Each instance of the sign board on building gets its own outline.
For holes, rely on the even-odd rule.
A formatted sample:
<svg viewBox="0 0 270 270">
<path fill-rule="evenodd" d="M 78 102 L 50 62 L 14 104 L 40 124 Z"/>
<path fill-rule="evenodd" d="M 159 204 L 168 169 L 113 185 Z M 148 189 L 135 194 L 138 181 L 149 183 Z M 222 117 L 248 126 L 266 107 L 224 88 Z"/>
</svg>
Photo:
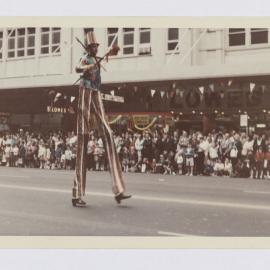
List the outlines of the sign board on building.
<svg viewBox="0 0 270 270">
<path fill-rule="evenodd" d="M 124 97 L 120 96 L 116 96 L 107 94 L 101 93 L 101 98 L 104 100 L 108 101 L 112 101 L 117 102 L 124 103 Z"/>
<path fill-rule="evenodd" d="M 259 128 L 266 128 L 266 124 L 262 123 L 261 124 L 257 124 L 256 127 Z"/>
<path fill-rule="evenodd" d="M 240 115 L 240 127 L 247 127 L 248 125 L 248 115 L 244 114 L 242 115 Z"/>
<path fill-rule="evenodd" d="M 258 89 L 254 89 L 252 93 L 243 89 L 227 89 L 223 92 L 219 91 L 204 90 L 203 95 L 198 88 L 188 89 L 188 88 L 183 90 L 183 95 L 179 92 L 175 91 L 175 94 L 172 94 L 171 99 L 171 108 L 184 109 L 189 111 L 193 109 L 210 110 L 214 108 L 232 111 L 232 110 L 237 111 L 241 108 L 245 108 L 245 110 L 252 108 L 258 108 L 262 107 L 266 105 L 269 99 L 266 92 L 262 92 L 258 87 Z"/>
<path fill-rule="evenodd" d="M 139 126 L 141 126 L 148 125 L 149 123 L 149 115 L 134 115 L 133 118 L 135 124 Z"/>
<path fill-rule="evenodd" d="M 47 106 L 47 112 L 54 113 L 67 113 L 67 108 L 61 107 L 59 107 Z"/>
</svg>

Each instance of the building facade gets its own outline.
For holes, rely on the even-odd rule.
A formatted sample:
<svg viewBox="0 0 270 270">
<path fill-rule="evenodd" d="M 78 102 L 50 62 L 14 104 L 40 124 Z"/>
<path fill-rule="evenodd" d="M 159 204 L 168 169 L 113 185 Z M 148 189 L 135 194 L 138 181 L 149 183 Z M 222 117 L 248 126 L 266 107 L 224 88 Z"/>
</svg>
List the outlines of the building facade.
<svg viewBox="0 0 270 270">
<path fill-rule="evenodd" d="M 211 127 L 220 122 L 223 126 L 229 125 L 239 127 L 240 115 L 248 114 L 250 126 L 255 128 L 258 123 L 267 127 L 270 114 L 270 67 L 269 63 L 270 49 L 269 28 L 185 28 L 61 28 L 8 28 L 0 29 L 0 113 L 9 115 L 10 124 L 16 126 L 56 127 L 70 123 L 71 111 L 68 106 L 76 102 L 77 90 L 78 86 L 74 84 L 78 78 L 74 68 L 85 51 L 76 40 L 76 36 L 84 43 L 85 32 L 93 30 L 99 43 L 99 55 L 103 56 L 114 42 L 121 47 L 119 55 L 109 58 L 109 64 L 103 63 L 104 68 L 102 72 L 103 91 L 125 97 L 125 103 L 106 102 L 106 109 L 113 119 L 117 118 L 119 123 L 132 126 L 132 123 L 140 129 L 155 121 L 186 128 L 204 128 L 206 132 Z M 54 102 L 58 93 L 62 93 L 58 103 Z"/>
</svg>

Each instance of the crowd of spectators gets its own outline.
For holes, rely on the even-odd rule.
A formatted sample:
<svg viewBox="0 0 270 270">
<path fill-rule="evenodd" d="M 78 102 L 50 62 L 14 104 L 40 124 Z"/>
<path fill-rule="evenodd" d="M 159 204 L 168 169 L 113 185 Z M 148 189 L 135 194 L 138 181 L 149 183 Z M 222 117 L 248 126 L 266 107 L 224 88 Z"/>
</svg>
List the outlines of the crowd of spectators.
<svg viewBox="0 0 270 270">
<path fill-rule="evenodd" d="M 199 132 L 189 132 L 176 130 L 154 129 L 156 130 L 140 132 L 129 130 L 123 133 L 114 133 L 114 140 L 121 164 L 124 172 L 136 172 L 193 176 L 197 175 L 212 176 L 210 175 L 263 179 L 270 178 L 270 139 L 264 133 L 254 133 L 248 135 L 244 132 L 231 131 L 227 132 L 213 131 L 206 136 Z M 0 166 L 48 169 L 61 169 L 74 170 L 76 161 L 76 144 L 77 138 L 74 132 L 64 133 L 60 131 L 45 134 L 28 132 L 21 129 L 17 132 L 0 134 Z M 87 165 L 89 170 L 107 170 L 108 166 L 102 137 L 95 130 L 89 136 L 87 151 Z"/>
</svg>

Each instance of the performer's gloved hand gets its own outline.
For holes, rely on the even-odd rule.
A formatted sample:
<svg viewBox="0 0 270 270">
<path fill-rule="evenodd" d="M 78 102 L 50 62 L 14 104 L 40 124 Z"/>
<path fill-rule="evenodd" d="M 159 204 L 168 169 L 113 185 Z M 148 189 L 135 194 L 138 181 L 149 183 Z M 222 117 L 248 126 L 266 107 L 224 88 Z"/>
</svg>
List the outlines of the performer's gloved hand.
<svg viewBox="0 0 270 270">
<path fill-rule="evenodd" d="M 86 65 L 86 69 L 89 70 L 93 69 L 95 66 L 95 64 L 88 64 L 90 65 Z"/>
</svg>

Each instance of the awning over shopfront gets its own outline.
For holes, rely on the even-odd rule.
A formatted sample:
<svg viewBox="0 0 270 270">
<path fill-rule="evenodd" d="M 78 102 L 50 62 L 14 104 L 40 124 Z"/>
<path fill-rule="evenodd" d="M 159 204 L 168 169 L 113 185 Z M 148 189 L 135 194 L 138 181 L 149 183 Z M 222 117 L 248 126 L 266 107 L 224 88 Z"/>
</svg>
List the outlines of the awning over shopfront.
<svg viewBox="0 0 270 270">
<path fill-rule="evenodd" d="M 102 90 L 104 93 L 123 97 L 125 101 L 124 103 L 105 101 L 105 108 L 108 113 L 137 113 L 141 112 L 156 113 L 166 113 L 171 112 L 184 115 L 199 114 L 216 114 L 229 115 L 233 113 L 242 113 L 246 112 L 252 114 L 262 112 L 266 113 L 270 112 L 270 78 L 265 76 L 263 77 L 227 78 L 200 80 L 143 82 L 139 83 L 111 84 L 103 85 Z M 0 89 L 0 112 L 13 113 L 44 113 L 48 112 L 63 113 L 67 113 L 76 111 L 77 98 L 78 94 L 78 85 L 68 86 L 39 88 L 17 89 Z M 73 106 L 73 110 L 69 109 Z"/>
</svg>

